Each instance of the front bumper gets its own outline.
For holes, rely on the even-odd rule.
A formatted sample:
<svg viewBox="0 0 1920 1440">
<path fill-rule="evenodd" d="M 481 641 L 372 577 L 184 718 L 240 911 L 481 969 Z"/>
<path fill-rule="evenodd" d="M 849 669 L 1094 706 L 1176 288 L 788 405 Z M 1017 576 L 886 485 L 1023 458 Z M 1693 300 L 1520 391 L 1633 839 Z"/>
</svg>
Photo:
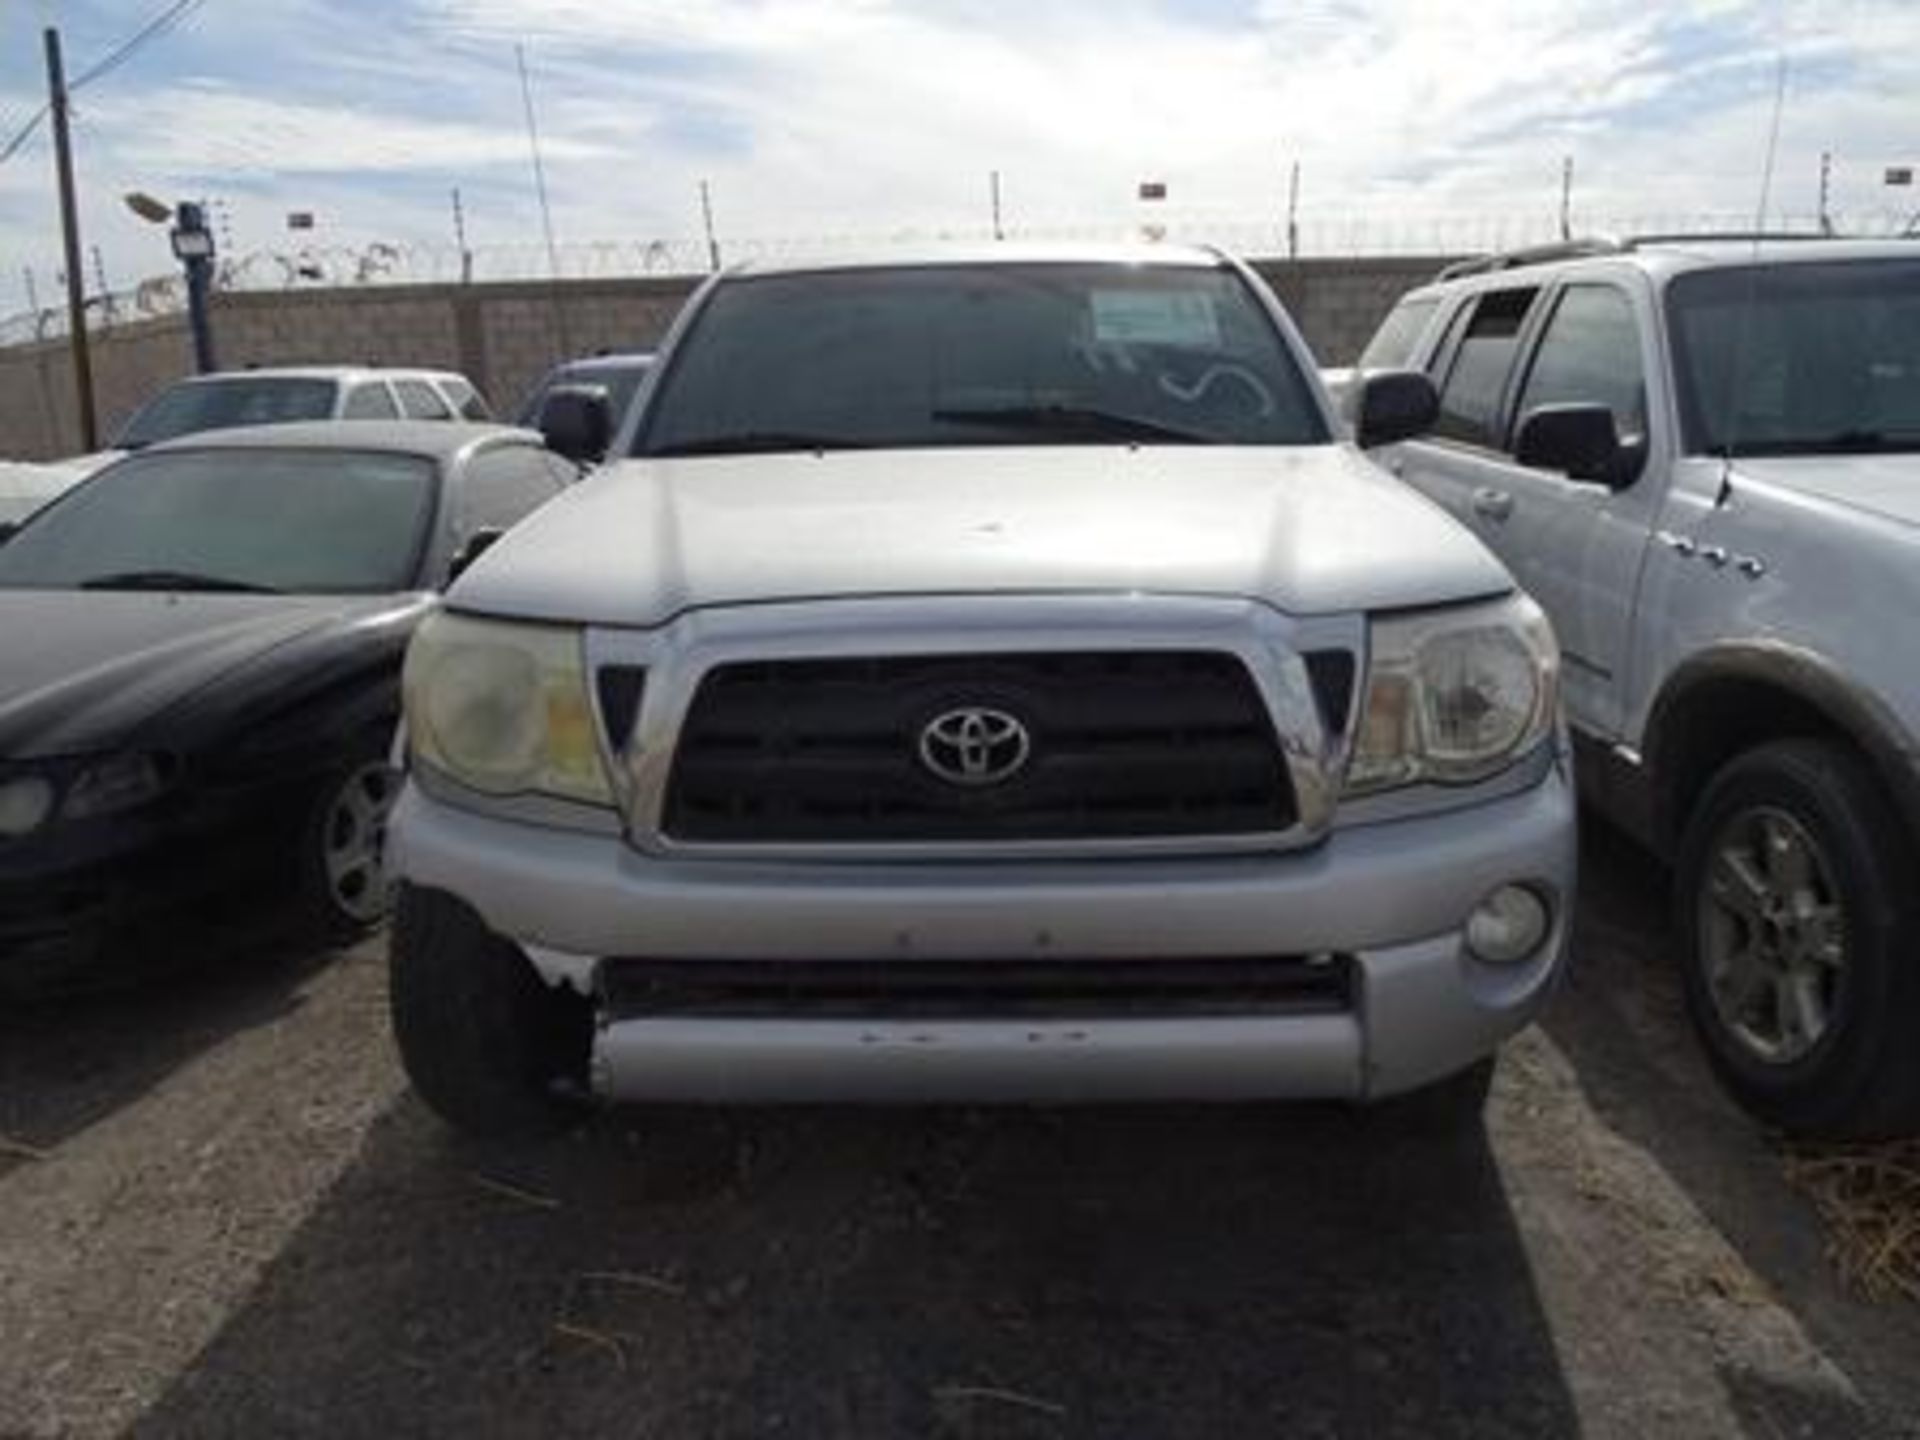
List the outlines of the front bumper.
<svg viewBox="0 0 1920 1440">
<path fill-rule="evenodd" d="M 1470 1065 L 1535 1017 L 1564 961 L 1576 867 L 1574 797 L 1565 766 L 1555 765 L 1538 786 L 1464 810 L 1338 830 L 1314 850 L 1286 855 L 1001 862 L 811 863 L 659 859 L 608 836 L 541 828 L 455 809 L 409 785 L 392 819 L 388 847 L 396 879 L 453 894 L 525 951 L 549 982 L 592 992 L 602 956 L 697 960 L 1074 960 L 1333 954 L 1350 955 L 1357 975 L 1353 1003 L 1339 1013 L 1015 1018 L 985 1014 L 929 1019 L 688 1016 L 622 1017 L 602 1023 L 595 1042 L 595 1086 L 609 1098 L 639 1100 L 889 1100 L 1379 1098 L 1416 1088 Z M 1495 968 L 1470 956 L 1462 938 L 1468 916 L 1487 892 L 1508 883 L 1530 884 L 1553 901 L 1552 936 L 1528 961 Z"/>
</svg>

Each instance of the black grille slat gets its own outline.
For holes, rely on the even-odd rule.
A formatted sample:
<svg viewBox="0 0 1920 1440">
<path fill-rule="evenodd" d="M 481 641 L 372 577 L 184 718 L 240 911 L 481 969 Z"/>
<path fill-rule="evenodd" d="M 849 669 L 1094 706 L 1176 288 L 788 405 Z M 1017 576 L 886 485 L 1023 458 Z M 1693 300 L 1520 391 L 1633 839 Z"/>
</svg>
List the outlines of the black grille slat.
<svg viewBox="0 0 1920 1440">
<path fill-rule="evenodd" d="M 864 843 L 1103 839 L 1265 833 L 1285 830 L 1296 819 L 1290 778 L 1259 692 L 1239 659 L 1219 652 L 950 655 L 741 663 L 718 667 L 704 678 L 681 730 L 662 828 L 674 839 L 709 843 Z M 945 708 L 987 705 L 1018 715 L 1032 736 L 1032 756 L 1023 772 L 1001 785 L 971 789 L 940 781 L 918 762 L 921 727 Z"/>
<path fill-rule="evenodd" d="M 1325 1013 L 1352 1008 L 1354 964 L 1349 957 L 1328 955 L 1134 960 L 1050 960 L 778 961 L 614 959 L 602 966 L 599 983 L 606 1012 L 615 1020 L 657 1017 L 928 1019 L 944 1017 L 1039 1018 Z"/>
</svg>

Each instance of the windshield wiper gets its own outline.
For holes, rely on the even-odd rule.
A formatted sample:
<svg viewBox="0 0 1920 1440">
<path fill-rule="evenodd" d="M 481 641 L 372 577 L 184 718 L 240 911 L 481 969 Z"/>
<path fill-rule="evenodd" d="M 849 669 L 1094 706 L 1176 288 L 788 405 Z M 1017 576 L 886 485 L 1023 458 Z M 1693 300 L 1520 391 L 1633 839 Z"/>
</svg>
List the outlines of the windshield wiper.
<svg viewBox="0 0 1920 1440">
<path fill-rule="evenodd" d="M 163 570 L 118 572 L 89 578 L 78 585 L 83 590 L 179 591 L 274 594 L 281 593 L 275 587 L 223 577 L 187 571 Z"/>
<path fill-rule="evenodd" d="M 1060 405 L 1017 405 L 1013 406 L 934 409 L 932 419 L 965 424 L 1003 425 L 1010 428 L 1045 430 L 1086 439 L 1153 440 L 1186 444 L 1221 444 L 1217 438 L 1142 417 L 1093 407 Z"/>
<path fill-rule="evenodd" d="M 817 452 L 871 448 L 871 443 L 849 437 L 811 434 L 802 432 L 744 431 L 671 444 L 644 452 L 649 458 L 666 458 L 715 455 L 797 452 Z"/>
<path fill-rule="evenodd" d="M 1826 435 L 1740 442 L 1729 447 L 1733 455 L 1755 457 L 1836 454 L 1863 454 L 1920 449 L 1920 432 L 1849 429 Z"/>
</svg>

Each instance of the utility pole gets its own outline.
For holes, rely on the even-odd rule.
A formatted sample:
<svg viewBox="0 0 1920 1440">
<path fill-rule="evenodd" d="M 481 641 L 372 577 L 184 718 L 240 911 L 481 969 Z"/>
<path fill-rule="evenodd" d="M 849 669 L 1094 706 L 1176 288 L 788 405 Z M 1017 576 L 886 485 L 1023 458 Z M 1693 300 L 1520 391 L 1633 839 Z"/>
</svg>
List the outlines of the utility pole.
<svg viewBox="0 0 1920 1440">
<path fill-rule="evenodd" d="M 1298 233 L 1297 216 L 1300 186 L 1301 167 L 1297 159 L 1292 162 L 1290 173 L 1287 225 L 1287 244 L 1289 261 L 1298 259 Z"/>
<path fill-rule="evenodd" d="M 1819 202 L 1818 209 L 1820 230 L 1823 235 L 1831 236 L 1834 232 L 1830 211 L 1831 152 L 1823 150 L 1820 161 L 1819 184 Z"/>
<path fill-rule="evenodd" d="M 69 126 L 69 103 L 58 29 L 49 26 L 44 32 L 44 40 L 62 222 L 70 339 L 82 449 L 90 453 L 98 448 L 91 360 L 86 323 L 81 245 L 75 197 Z"/>
<path fill-rule="evenodd" d="M 707 180 L 703 179 L 699 183 L 699 187 L 706 241 L 708 249 L 711 270 L 718 272 L 722 264 L 721 253 L 715 231 L 709 184 Z"/>
<path fill-rule="evenodd" d="M 1001 180 L 1000 173 L 997 169 L 990 172 L 990 184 L 993 236 L 996 241 L 1004 241 L 1004 230 L 1002 218 Z"/>
<path fill-rule="evenodd" d="M 103 322 L 110 324 L 114 318 L 114 305 L 112 292 L 109 286 L 102 253 L 100 247 L 96 244 L 90 247 L 90 257 L 92 262 L 98 299 L 102 308 Z"/>
<path fill-rule="evenodd" d="M 473 256 L 468 243 L 461 192 L 457 185 L 451 191 L 453 224 L 461 263 L 461 284 L 470 284 L 472 280 Z"/>
<path fill-rule="evenodd" d="M 1572 237 L 1570 206 L 1574 167 L 1573 157 L 1567 156 L 1563 160 L 1560 212 L 1559 221 L 1560 235 L 1561 241 L 1570 241 Z"/>
</svg>

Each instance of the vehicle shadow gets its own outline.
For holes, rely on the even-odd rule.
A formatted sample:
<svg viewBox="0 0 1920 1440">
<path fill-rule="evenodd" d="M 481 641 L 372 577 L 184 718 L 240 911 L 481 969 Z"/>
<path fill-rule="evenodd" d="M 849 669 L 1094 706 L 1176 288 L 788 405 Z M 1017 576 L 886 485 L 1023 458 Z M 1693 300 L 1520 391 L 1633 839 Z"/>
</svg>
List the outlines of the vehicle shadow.
<svg viewBox="0 0 1920 1440">
<path fill-rule="evenodd" d="M 1569 1060 L 1589 1103 L 1606 1125 L 1650 1154 L 1805 1328 L 1810 1339 L 1877 1400 L 1880 1413 L 1920 1413 L 1912 1356 L 1920 1353 L 1920 1306 L 1873 1306 L 1845 1292 L 1827 1255 L 1825 1231 L 1809 1203 L 1783 1177 L 1781 1145 L 1736 1107 L 1717 1086 L 1686 1019 L 1669 908 L 1669 876 L 1650 856 L 1618 832 L 1591 820 L 1582 829 L 1582 893 L 1574 940 L 1576 958 L 1568 983 L 1543 1022 L 1548 1036 Z"/>
<path fill-rule="evenodd" d="M 1502 1185 L 1483 1138 L 1407 1136 L 1340 1112 L 1188 1107 L 1147 1110 L 638 1112 L 599 1119 L 568 1139 L 528 1147 L 476 1147 L 456 1141 L 405 1097 L 372 1130 L 364 1149 L 214 1340 L 131 1432 L 141 1436 L 428 1434 L 1354 1436 L 1550 1436 L 1576 1432 L 1575 1414 Z"/>
<path fill-rule="evenodd" d="M 0 1142 L 0 1176 L 143 1097 L 183 1066 L 242 1031 L 276 1021 L 299 1007 L 301 986 L 341 953 L 256 928 L 195 938 L 190 950 L 159 956 L 150 973 L 115 988 L 53 998 L 0 1000 Z"/>
</svg>

